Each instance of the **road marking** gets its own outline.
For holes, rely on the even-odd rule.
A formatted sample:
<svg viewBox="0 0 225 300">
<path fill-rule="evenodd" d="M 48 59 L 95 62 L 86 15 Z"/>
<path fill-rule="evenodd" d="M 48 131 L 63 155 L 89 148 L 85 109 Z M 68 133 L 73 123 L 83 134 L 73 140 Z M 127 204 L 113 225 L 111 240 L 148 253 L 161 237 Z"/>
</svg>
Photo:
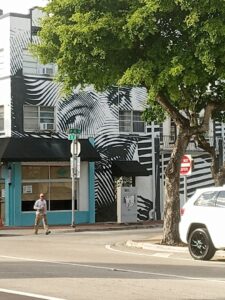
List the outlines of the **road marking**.
<svg viewBox="0 0 225 300">
<path fill-rule="evenodd" d="M 75 266 L 86 268 L 97 269 L 101 269 L 111 271 L 124 272 L 138 274 L 155 276 L 173 278 L 183 279 L 201 281 L 219 283 L 225 283 L 225 280 L 217 280 L 212 278 L 192 277 L 188 276 L 171 274 L 145 271 L 140 271 L 136 270 L 119 268 L 109 267 L 105 267 L 85 264 L 71 263 L 62 262 L 49 260 L 32 259 L 32 258 L 28 259 L 28 258 L 9 256 L 2 256 L 1 254 L 0 258 L 14 259 L 19 260 L 27 261 L 40 262 L 54 264 L 62 265 Z M 63 300 L 65 299 L 61 299 L 59 300 Z M 110 245 L 105 245 L 108 246 Z"/>
<path fill-rule="evenodd" d="M 28 297 L 32 297 L 40 299 L 51 300 L 65 300 L 67 299 L 59 298 L 51 297 L 38 294 L 30 293 L 23 292 L 19 291 L 12 290 L 0 288 L 0 292 L 11 294 L 19 295 Z"/>
</svg>

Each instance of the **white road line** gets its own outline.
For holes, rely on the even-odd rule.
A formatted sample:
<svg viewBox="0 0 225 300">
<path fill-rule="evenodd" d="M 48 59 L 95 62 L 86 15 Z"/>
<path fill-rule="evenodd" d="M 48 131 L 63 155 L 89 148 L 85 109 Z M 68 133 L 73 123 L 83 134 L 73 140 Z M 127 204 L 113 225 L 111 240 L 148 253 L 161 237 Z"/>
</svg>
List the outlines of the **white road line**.
<svg viewBox="0 0 225 300">
<path fill-rule="evenodd" d="M 63 265 L 76 266 L 89 268 L 96 269 L 102 269 L 110 271 L 114 271 L 131 273 L 155 276 L 173 278 L 183 279 L 201 281 L 208 282 L 221 283 L 225 284 L 225 280 L 218 280 L 211 278 L 194 277 L 179 275 L 170 274 L 166 273 L 162 273 L 145 271 L 140 271 L 128 269 L 109 267 L 96 266 L 92 265 L 74 263 L 58 262 L 60 261 L 45 260 L 31 259 L 19 257 L 9 256 L 0 256 L 0 258 L 2 258 L 13 259 L 26 261 L 41 262 L 53 264 Z"/>
<path fill-rule="evenodd" d="M 19 291 L 12 290 L 0 288 L 0 292 L 11 294 L 19 295 L 28 297 L 32 297 L 40 299 L 51 300 L 65 300 L 67 299 L 59 298 L 51 297 L 38 294 L 30 293 L 23 292 Z"/>
</svg>

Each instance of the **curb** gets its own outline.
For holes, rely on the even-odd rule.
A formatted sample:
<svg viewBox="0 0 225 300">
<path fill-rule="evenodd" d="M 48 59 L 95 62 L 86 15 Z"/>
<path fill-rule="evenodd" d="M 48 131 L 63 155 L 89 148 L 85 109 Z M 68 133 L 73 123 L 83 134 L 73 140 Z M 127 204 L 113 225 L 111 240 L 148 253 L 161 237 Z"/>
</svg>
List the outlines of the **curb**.
<svg viewBox="0 0 225 300">
<path fill-rule="evenodd" d="M 157 223 L 133 224 L 126 223 L 120 224 L 115 223 L 113 224 L 108 223 L 96 224 L 87 224 L 75 225 L 74 227 L 66 226 L 50 226 L 51 231 L 55 233 L 71 233 L 78 232 L 76 233 L 83 232 L 89 232 L 112 231 L 131 230 L 138 229 L 142 229 L 161 228 L 162 226 L 163 225 L 159 222 L 155 222 Z M 34 231 L 33 230 L 33 226 L 29 226 L 31 227 L 1 227 L 0 230 L 0 236 L 7 234 L 20 234 L 24 235 L 29 234 Z M 42 229 L 41 226 L 40 229 Z"/>
<path fill-rule="evenodd" d="M 112 231 L 125 230 L 142 229 L 157 228 L 161 228 L 161 227 L 160 223 L 159 225 L 155 224 L 156 225 L 126 225 L 119 227 L 96 227 L 96 228 L 94 227 L 90 228 L 92 227 L 87 228 L 77 227 L 75 226 L 74 230 L 75 232 L 92 231 Z"/>
<path fill-rule="evenodd" d="M 126 246 L 130 247 L 139 248 L 146 250 L 150 250 L 164 252 L 169 252 L 184 253 L 188 253 L 188 251 L 187 247 L 169 246 L 156 244 L 149 242 L 137 242 L 130 240 L 129 239 L 126 243 Z"/>
<path fill-rule="evenodd" d="M 157 251 L 162 252 L 185 253 L 189 254 L 189 252 L 187 246 L 186 247 L 170 246 L 156 244 L 148 242 L 137 242 L 130 240 L 129 239 L 126 243 L 127 248 L 128 247 L 132 247 L 141 249 L 146 250 Z M 225 257 L 225 251 L 223 250 L 217 250 L 215 255 L 216 255 L 223 258 Z"/>
</svg>

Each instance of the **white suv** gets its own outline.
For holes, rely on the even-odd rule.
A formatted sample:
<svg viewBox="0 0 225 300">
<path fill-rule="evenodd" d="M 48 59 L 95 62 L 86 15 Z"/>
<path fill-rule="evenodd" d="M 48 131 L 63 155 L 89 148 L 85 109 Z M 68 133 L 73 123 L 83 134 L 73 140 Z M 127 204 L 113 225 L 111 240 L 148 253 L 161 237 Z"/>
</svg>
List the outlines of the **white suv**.
<svg viewBox="0 0 225 300">
<path fill-rule="evenodd" d="M 179 225 L 179 232 L 181 241 L 188 244 L 189 252 L 194 259 L 203 260 L 208 260 L 212 258 L 217 250 L 221 249 L 225 250 L 225 236 L 224 232 L 225 224 L 225 186 L 221 187 L 213 187 L 200 189 L 196 190 L 195 194 L 189 199 L 181 209 L 181 219 Z"/>
</svg>

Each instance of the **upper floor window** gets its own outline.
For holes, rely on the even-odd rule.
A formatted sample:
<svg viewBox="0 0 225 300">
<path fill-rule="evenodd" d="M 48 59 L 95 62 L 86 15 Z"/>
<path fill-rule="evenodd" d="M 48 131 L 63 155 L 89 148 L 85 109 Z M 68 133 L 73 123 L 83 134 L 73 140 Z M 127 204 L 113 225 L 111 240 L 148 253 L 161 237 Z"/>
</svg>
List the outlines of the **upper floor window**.
<svg viewBox="0 0 225 300">
<path fill-rule="evenodd" d="M 136 133 L 141 132 L 145 132 L 145 122 L 141 119 L 142 112 L 138 111 L 121 111 L 123 110 L 119 111 L 119 131 L 122 132 L 131 132 Z"/>
<path fill-rule="evenodd" d="M 39 31 L 40 31 L 41 27 L 39 26 L 32 26 L 31 29 L 31 34 L 35 36 L 36 36 Z"/>
<path fill-rule="evenodd" d="M 4 107 L 2 104 L 0 107 L 0 131 L 4 131 Z"/>
<path fill-rule="evenodd" d="M 23 52 L 23 73 L 25 74 L 29 74 L 43 76 L 54 76 L 56 72 L 56 67 L 53 63 L 45 64 L 47 65 L 40 64 L 36 58 L 32 56 L 30 52 L 26 49 L 24 49 Z"/>
<path fill-rule="evenodd" d="M 55 128 L 55 112 L 54 107 L 40 106 L 24 105 L 24 131 L 29 131 L 50 130 L 54 130 Z"/>
</svg>

